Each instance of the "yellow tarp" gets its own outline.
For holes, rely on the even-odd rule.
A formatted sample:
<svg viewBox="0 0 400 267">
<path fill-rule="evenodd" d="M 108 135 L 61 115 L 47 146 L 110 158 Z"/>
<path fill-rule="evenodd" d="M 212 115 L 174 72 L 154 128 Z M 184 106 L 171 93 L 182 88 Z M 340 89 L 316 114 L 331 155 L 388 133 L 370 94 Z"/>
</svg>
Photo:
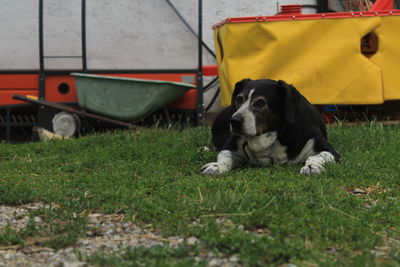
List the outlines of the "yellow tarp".
<svg viewBox="0 0 400 267">
<path fill-rule="evenodd" d="M 400 31 L 400 16 L 382 17 L 374 17 L 331 19 L 259 22 L 227 23 L 215 29 L 214 34 L 221 91 L 221 105 L 226 106 L 230 104 L 230 99 L 235 83 L 245 78 L 258 79 L 264 78 L 284 80 L 294 85 L 311 102 L 315 104 L 378 104 L 390 99 L 400 99 Z M 361 53 L 361 39 L 373 31 L 378 37 L 378 50 L 370 59 Z"/>
<path fill-rule="evenodd" d="M 384 100 L 400 100 L 400 16 L 391 16 L 389 17 L 382 17 L 382 24 L 376 29 L 376 33 L 378 36 L 379 41 L 378 53 L 377 53 L 371 57 L 371 61 L 381 68 L 382 72 L 383 86 L 383 96 Z"/>
</svg>

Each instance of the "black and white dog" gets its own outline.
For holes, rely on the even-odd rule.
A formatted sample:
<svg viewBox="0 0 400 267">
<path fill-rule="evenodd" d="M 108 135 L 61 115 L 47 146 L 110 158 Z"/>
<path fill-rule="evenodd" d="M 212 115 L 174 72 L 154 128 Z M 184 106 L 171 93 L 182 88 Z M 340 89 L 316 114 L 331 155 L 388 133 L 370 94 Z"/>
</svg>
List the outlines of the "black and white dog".
<svg viewBox="0 0 400 267">
<path fill-rule="evenodd" d="M 293 164 L 306 162 L 299 172 L 305 175 L 318 174 L 325 171 L 324 162 L 339 162 L 339 155 L 328 142 L 326 128 L 319 112 L 313 105 L 292 86 L 282 81 L 277 81 L 266 79 L 256 80 L 244 79 L 236 84 L 232 97 L 231 105 L 223 110 L 216 118 L 212 126 L 212 141 L 215 148 L 220 151 L 217 158 L 217 162 L 211 162 L 202 167 L 201 173 L 211 175 L 223 173 L 246 164 L 253 166 L 266 166 L 276 163 L 284 163 Z"/>
</svg>

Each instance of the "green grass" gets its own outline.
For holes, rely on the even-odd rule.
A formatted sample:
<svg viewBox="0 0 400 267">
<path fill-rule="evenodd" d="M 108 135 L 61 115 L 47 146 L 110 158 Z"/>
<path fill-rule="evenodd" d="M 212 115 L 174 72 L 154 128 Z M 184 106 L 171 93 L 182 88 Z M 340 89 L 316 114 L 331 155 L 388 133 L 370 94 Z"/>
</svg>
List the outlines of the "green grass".
<svg viewBox="0 0 400 267">
<path fill-rule="evenodd" d="M 0 235 L 0 245 L 35 245 L 59 248 L 73 245 L 84 232 L 88 212 L 123 213 L 125 218 L 151 225 L 165 235 L 194 236 L 201 240 L 197 245 L 174 248 L 162 246 L 151 249 L 127 249 L 108 256 L 97 253 L 86 258 L 95 265 L 120 266 L 135 264 L 193 266 L 194 257 L 202 253 L 211 252 L 222 257 L 237 255 L 242 263 L 249 266 L 278 265 L 290 262 L 300 266 L 318 265 L 329 266 L 353 265 L 357 266 L 400 265 L 400 248 L 395 245 L 400 236 L 400 125 L 383 126 L 378 123 L 372 123 L 356 126 L 334 125 L 328 129 L 331 142 L 341 154 L 341 164 L 327 164 L 327 172 L 318 176 L 306 177 L 299 174 L 301 165 L 289 166 L 275 165 L 269 168 L 244 168 L 219 176 L 201 176 L 198 171 L 204 164 L 215 160 L 217 153 L 200 149 L 209 144 L 210 136 L 208 127 L 180 131 L 156 129 L 131 132 L 119 132 L 89 136 L 78 139 L 16 145 L 0 144 L 0 203 L 10 205 L 35 202 L 54 203 L 61 207 L 53 210 L 43 209 L 33 212 L 48 223 L 44 228 L 30 225 L 22 231 L 7 229 Z M 347 192 L 352 188 L 371 189 L 371 194 L 358 196 Z M 384 255 L 378 256 L 373 252 L 384 248 Z M 226 223 L 216 223 L 217 219 Z"/>
</svg>

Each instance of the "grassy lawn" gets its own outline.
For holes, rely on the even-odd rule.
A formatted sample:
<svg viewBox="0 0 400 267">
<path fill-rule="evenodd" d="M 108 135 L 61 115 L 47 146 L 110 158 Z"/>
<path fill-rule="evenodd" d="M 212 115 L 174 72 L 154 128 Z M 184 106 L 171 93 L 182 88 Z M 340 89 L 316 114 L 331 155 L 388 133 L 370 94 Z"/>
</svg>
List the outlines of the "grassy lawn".
<svg viewBox="0 0 400 267">
<path fill-rule="evenodd" d="M 156 129 L 130 132 L 120 132 L 83 137 L 79 139 L 17 145 L 0 144 L 0 205 L 15 205 L 36 202 L 53 203 L 58 209 L 38 209 L 31 216 L 39 216 L 47 223 L 45 227 L 35 227 L 34 220 L 24 229 L 18 231 L 6 228 L 0 236 L 0 246 L 13 245 L 27 246 L 35 239 L 35 245 L 59 248 L 73 245 L 83 235 L 88 213 L 124 214 L 125 219 L 152 226 L 166 236 L 197 237 L 199 243 L 172 248 L 166 245 L 153 248 L 124 249 L 110 257 L 102 254 L 89 255 L 87 260 L 96 265 L 118 266 L 136 263 L 155 265 L 161 262 L 170 265 L 192 266 L 195 256 L 209 251 L 223 258 L 236 255 L 242 264 L 249 266 L 276 265 L 291 263 L 301 266 L 323 265 L 350 266 L 400 265 L 400 125 L 384 126 L 374 122 L 357 126 L 333 125 L 328 129 L 331 142 L 341 154 L 341 164 L 327 164 L 327 172 L 318 176 L 306 177 L 299 174 L 300 166 L 273 166 L 269 168 L 244 168 L 219 176 L 200 176 L 199 171 L 204 164 L 215 160 L 217 153 L 201 149 L 209 145 L 210 131 L 207 127 L 181 131 Z M 361 194 L 353 194 L 355 188 L 364 190 Z"/>
</svg>

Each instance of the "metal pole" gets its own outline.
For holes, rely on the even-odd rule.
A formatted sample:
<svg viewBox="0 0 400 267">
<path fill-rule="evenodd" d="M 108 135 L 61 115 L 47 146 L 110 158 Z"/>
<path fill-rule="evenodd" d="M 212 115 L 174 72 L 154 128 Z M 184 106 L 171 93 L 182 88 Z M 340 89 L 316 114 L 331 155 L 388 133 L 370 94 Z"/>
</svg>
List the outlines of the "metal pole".
<svg viewBox="0 0 400 267">
<path fill-rule="evenodd" d="M 317 0 L 317 5 L 316 10 L 317 8 L 317 13 L 321 13 L 330 12 L 329 9 L 328 0 Z"/>
<path fill-rule="evenodd" d="M 175 13 L 181 20 L 184 24 L 195 37 L 198 38 L 198 36 L 191 26 L 190 25 L 184 18 L 178 10 L 173 4 L 170 0 L 166 0 L 167 3 L 172 9 Z M 202 41 L 202 44 L 207 51 L 215 58 L 216 58 L 216 56 L 215 54 L 207 44 Z"/>
<path fill-rule="evenodd" d="M 201 125 L 203 123 L 204 117 L 204 113 L 203 92 L 203 72 L 202 67 L 203 69 L 202 48 L 203 41 L 202 38 L 202 0 L 199 0 L 198 3 L 198 61 L 197 82 L 197 113 L 196 111 L 197 117 L 197 125 Z"/>
<path fill-rule="evenodd" d="M 82 50 L 82 66 L 83 72 L 87 72 L 87 64 L 86 37 L 86 0 L 82 0 L 82 4 L 81 27 L 81 32 Z"/>
<path fill-rule="evenodd" d="M 39 0 L 39 98 L 44 100 L 45 96 L 45 82 L 44 63 L 44 51 L 43 22 L 43 0 Z"/>
</svg>

